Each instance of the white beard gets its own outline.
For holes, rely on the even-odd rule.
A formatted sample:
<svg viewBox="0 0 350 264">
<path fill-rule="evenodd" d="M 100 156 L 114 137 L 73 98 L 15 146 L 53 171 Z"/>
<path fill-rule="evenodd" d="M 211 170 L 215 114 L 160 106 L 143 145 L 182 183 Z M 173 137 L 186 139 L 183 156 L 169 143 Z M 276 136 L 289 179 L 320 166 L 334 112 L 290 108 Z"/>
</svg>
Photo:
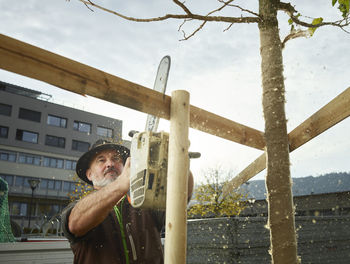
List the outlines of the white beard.
<svg viewBox="0 0 350 264">
<path fill-rule="evenodd" d="M 103 187 L 113 182 L 116 178 L 115 179 L 109 178 L 104 178 L 100 180 L 96 180 L 94 179 L 92 180 L 93 184 L 93 186 L 99 187 Z"/>
</svg>

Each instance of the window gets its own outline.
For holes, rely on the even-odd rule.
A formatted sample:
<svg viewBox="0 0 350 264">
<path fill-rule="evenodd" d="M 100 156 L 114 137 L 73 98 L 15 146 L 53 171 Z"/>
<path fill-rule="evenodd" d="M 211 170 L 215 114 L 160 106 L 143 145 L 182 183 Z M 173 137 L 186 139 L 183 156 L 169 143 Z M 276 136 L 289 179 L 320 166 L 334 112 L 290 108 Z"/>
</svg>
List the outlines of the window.
<svg viewBox="0 0 350 264">
<path fill-rule="evenodd" d="M 12 207 L 11 214 L 17 216 L 26 216 L 27 214 L 27 205 L 26 203 L 14 202 L 11 207 Z"/>
<path fill-rule="evenodd" d="M 55 181 L 55 190 L 56 190 L 60 191 L 62 188 L 62 181 Z"/>
<path fill-rule="evenodd" d="M 39 204 L 38 208 L 39 214 L 43 214 L 48 216 L 51 217 L 55 215 L 59 212 L 59 205 L 55 204 L 51 205 L 52 204 Z"/>
<path fill-rule="evenodd" d="M 112 129 L 99 126 L 97 126 L 97 134 L 104 137 L 112 138 L 113 136 L 113 131 Z"/>
<path fill-rule="evenodd" d="M 31 188 L 30 183 L 27 181 L 32 178 L 26 177 L 22 177 L 24 178 L 23 181 L 23 186 L 29 188 Z"/>
<path fill-rule="evenodd" d="M 60 117 L 51 115 L 48 115 L 47 122 L 48 126 L 49 125 L 60 127 L 66 128 L 67 126 L 67 119 L 65 118 Z"/>
<path fill-rule="evenodd" d="M 64 137 L 60 137 L 48 135 L 46 135 L 45 141 L 45 145 L 52 146 L 56 147 L 65 148 L 65 139 Z"/>
<path fill-rule="evenodd" d="M 0 115 L 11 116 L 11 114 L 12 106 L 10 105 L 0 103 Z"/>
<path fill-rule="evenodd" d="M 16 153 L 14 152 L 6 151 L 4 150 L 0 150 L 0 160 L 4 161 L 15 162 L 16 160 Z"/>
<path fill-rule="evenodd" d="M 18 162 L 20 163 L 31 164 L 35 165 L 40 166 L 41 157 L 36 155 L 27 154 L 23 153 L 20 153 L 19 155 Z"/>
<path fill-rule="evenodd" d="M 63 191 L 68 192 L 74 191 L 75 189 L 75 183 L 73 182 L 68 182 L 64 181 L 63 184 Z"/>
<path fill-rule="evenodd" d="M 65 182 L 64 180 L 63 185 L 63 191 L 68 192 L 70 188 L 70 183 L 69 182 Z"/>
<path fill-rule="evenodd" d="M 32 143 L 38 143 L 38 138 L 39 134 L 37 133 L 23 130 L 17 129 L 16 134 L 16 139 L 19 140 Z"/>
<path fill-rule="evenodd" d="M 54 188 L 55 181 L 53 180 L 48 180 L 47 184 L 47 188 L 53 190 Z"/>
<path fill-rule="evenodd" d="M 12 186 L 14 181 L 14 179 L 13 175 L 10 175 L 0 174 L 0 177 L 5 180 L 8 184 L 8 186 Z"/>
<path fill-rule="evenodd" d="M 65 192 L 69 192 L 70 190 L 70 182 L 68 182 L 64 181 L 63 186 L 63 191 Z"/>
<path fill-rule="evenodd" d="M 44 157 L 43 162 L 43 166 L 46 167 L 57 168 L 62 169 L 63 167 L 63 159 L 54 158 L 48 157 Z"/>
<path fill-rule="evenodd" d="M 75 130 L 86 133 L 90 134 L 91 132 L 91 124 L 78 121 L 74 121 L 73 128 Z"/>
<path fill-rule="evenodd" d="M 39 112 L 27 109 L 21 108 L 19 110 L 19 118 L 31 121 L 38 122 L 40 123 L 41 117 L 41 112 Z"/>
<path fill-rule="evenodd" d="M 46 189 L 47 189 L 48 181 L 47 179 L 41 179 L 41 182 L 39 184 L 39 188 L 43 190 Z"/>
<path fill-rule="evenodd" d="M 75 170 L 76 166 L 76 161 L 70 160 L 65 160 L 65 169 L 70 170 Z"/>
<path fill-rule="evenodd" d="M 90 145 L 89 143 L 75 140 L 73 140 L 72 143 L 72 150 L 74 150 L 82 152 L 87 152 L 89 149 Z"/>
<path fill-rule="evenodd" d="M 24 184 L 24 177 L 20 176 L 16 176 L 15 179 L 15 186 L 23 186 Z"/>
<path fill-rule="evenodd" d="M 9 128 L 7 127 L 0 126 L 0 137 L 3 138 L 8 138 L 8 134 Z"/>
</svg>

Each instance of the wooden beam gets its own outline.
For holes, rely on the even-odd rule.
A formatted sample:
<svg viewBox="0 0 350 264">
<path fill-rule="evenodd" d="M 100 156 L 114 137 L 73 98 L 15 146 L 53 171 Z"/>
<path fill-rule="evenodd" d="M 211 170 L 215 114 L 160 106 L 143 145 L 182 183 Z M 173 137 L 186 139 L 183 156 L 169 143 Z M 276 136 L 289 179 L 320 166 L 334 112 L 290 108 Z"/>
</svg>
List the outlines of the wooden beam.
<svg viewBox="0 0 350 264">
<path fill-rule="evenodd" d="M 350 116 L 350 87 L 344 91 L 314 114 L 293 130 L 289 134 L 290 147 L 290 151 L 293 151 L 320 134 Z"/>
<path fill-rule="evenodd" d="M 350 116 L 350 87 L 349 87 L 326 105 L 289 133 L 290 151 L 291 152 L 338 123 Z M 266 168 L 266 156 L 265 153 L 260 156 L 223 187 L 223 193 L 224 197 L 230 192 L 249 180 Z"/>
<path fill-rule="evenodd" d="M 190 106 L 190 127 L 225 139 L 248 146 L 258 149 L 263 150 L 265 146 L 264 133 L 257 130 L 243 125 L 230 120 L 194 106 Z"/>
<path fill-rule="evenodd" d="M 48 83 L 71 92 L 83 95 L 88 95 L 108 101 L 140 111 L 160 116 L 169 120 L 169 114 L 170 98 L 145 87 L 114 76 L 99 70 L 39 48 L 0 34 L 0 68 Z M 155 109 L 154 105 L 160 106 Z"/>
<path fill-rule="evenodd" d="M 266 156 L 264 152 L 261 156 L 260 156 L 243 170 L 236 176 L 231 180 L 228 182 L 223 186 L 223 197 L 225 197 L 232 191 L 236 189 L 253 177 L 266 168 Z"/>
<path fill-rule="evenodd" d="M 88 95 L 114 103 L 139 111 L 150 114 L 155 115 L 168 120 L 170 119 L 170 96 L 165 95 L 140 85 L 123 79 L 78 62 L 72 60 L 45 50 L 0 34 L 0 68 L 48 83 L 68 91 L 83 95 Z M 193 106 L 190 106 L 190 127 L 208 133 L 242 144 L 259 149 L 263 149 L 265 144 L 262 132 L 227 119 Z"/>
</svg>

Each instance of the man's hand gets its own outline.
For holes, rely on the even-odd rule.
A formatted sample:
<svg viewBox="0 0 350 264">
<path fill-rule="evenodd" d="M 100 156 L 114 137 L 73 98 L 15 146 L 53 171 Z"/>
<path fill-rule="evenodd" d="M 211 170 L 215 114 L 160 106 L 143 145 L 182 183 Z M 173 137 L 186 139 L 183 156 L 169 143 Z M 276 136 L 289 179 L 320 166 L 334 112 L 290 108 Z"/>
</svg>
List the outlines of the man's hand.
<svg viewBox="0 0 350 264">
<path fill-rule="evenodd" d="M 122 172 L 117 179 L 115 184 L 119 186 L 120 191 L 126 194 L 129 190 L 130 186 L 130 157 L 128 157 L 126 161 Z"/>
</svg>

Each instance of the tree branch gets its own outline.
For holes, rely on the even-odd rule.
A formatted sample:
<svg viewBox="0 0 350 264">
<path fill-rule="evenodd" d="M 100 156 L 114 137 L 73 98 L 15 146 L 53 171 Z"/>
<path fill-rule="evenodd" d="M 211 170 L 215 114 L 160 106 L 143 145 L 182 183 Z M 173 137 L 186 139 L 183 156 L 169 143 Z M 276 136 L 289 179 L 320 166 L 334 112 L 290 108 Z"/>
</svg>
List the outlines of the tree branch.
<svg viewBox="0 0 350 264">
<path fill-rule="evenodd" d="M 186 36 L 186 34 L 184 30 L 182 30 L 183 34 L 183 39 L 179 41 L 182 41 L 187 40 L 193 36 L 199 31 L 203 28 L 207 21 L 204 21 L 201 25 L 188 36 Z M 220 7 L 208 13 L 206 16 L 207 17 L 212 14 L 220 11 L 230 3 L 235 0 L 230 0 L 226 2 L 222 0 L 218 0 L 218 1 L 224 4 Z M 179 31 L 185 23 L 190 20 L 185 19 L 181 25 L 180 24 Z M 232 26 L 232 23 L 231 24 Z"/>
<path fill-rule="evenodd" d="M 316 28 L 318 28 L 324 26 L 334 26 L 338 27 L 345 32 L 349 34 L 350 34 L 350 32 L 344 28 L 350 24 L 349 18 L 347 17 L 344 18 L 340 20 L 332 22 L 323 22 L 322 19 L 318 18 L 322 20 L 316 22 L 315 24 L 314 21 L 315 19 L 310 23 L 302 21 L 299 19 L 300 15 L 293 6 L 289 3 L 287 3 L 279 2 L 279 6 L 278 9 L 283 11 L 287 13 L 294 24 L 305 27 L 309 28 L 306 30 L 297 29 L 299 30 L 293 30 L 293 25 L 291 33 L 286 36 L 282 42 L 282 49 L 284 48 L 287 41 L 295 38 L 302 37 L 311 37 Z"/>
<path fill-rule="evenodd" d="M 218 0 L 219 2 L 224 3 L 228 6 L 234 7 L 239 9 L 243 12 L 246 12 L 254 15 L 258 17 L 260 17 L 259 14 L 256 13 L 250 10 L 242 8 L 242 7 L 238 5 L 231 4 L 229 3 L 234 1 L 234 0 L 226 2 L 222 0 Z"/>
<path fill-rule="evenodd" d="M 294 39 L 300 37 L 308 37 L 310 36 L 310 32 L 307 30 L 295 30 L 295 31 L 287 35 L 284 39 L 281 44 L 283 50 L 285 46 L 285 45 L 288 40 Z"/>
<path fill-rule="evenodd" d="M 177 0 L 173 0 L 174 3 L 178 5 L 184 10 L 186 14 L 191 15 L 192 15 L 192 14 L 188 8 L 183 4 L 185 3 L 181 3 L 181 2 Z"/>
<path fill-rule="evenodd" d="M 258 23 L 261 19 L 257 17 L 236 17 L 214 16 L 209 16 L 194 14 L 167 14 L 163 16 L 150 18 L 143 18 L 145 19 L 139 18 L 129 17 L 117 12 L 103 7 L 89 0 L 77 0 L 87 5 L 89 5 L 104 11 L 115 15 L 127 20 L 137 22 L 146 22 L 161 21 L 169 19 L 191 19 L 205 21 L 216 22 L 239 23 Z"/>
<path fill-rule="evenodd" d="M 204 27 L 204 26 L 207 22 L 208 21 L 204 21 L 197 29 L 190 34 L 191 35 L 186 36 L 185 32 L 182 30 L 184 38 L 181 40 L 179 41 L 182 41 L 187 40 L 193 36 Z M 185 20 L 183 24 L 182 25 L 187 21 Z"/>
<path fill-rule="evenodd" d="M 332 22 L 323 22 L 315 24 L 310 23 L 302 21 L 295 15 L 293 14 L 297 13 L 296 9 L 289 3 L 287 3 L 279 2 L 279 7 L 278 9 L 286 12 L 290 17 L 295 24 L 306 27 L 311 28 L 317 28 L 323 26 L 335 26 L 343 29 L 350 24 L 350 22 L 348 18 L 344 18 L 344 19 Z M 346 29 L 345 32 L 347 32 Z"/>
</svg>

